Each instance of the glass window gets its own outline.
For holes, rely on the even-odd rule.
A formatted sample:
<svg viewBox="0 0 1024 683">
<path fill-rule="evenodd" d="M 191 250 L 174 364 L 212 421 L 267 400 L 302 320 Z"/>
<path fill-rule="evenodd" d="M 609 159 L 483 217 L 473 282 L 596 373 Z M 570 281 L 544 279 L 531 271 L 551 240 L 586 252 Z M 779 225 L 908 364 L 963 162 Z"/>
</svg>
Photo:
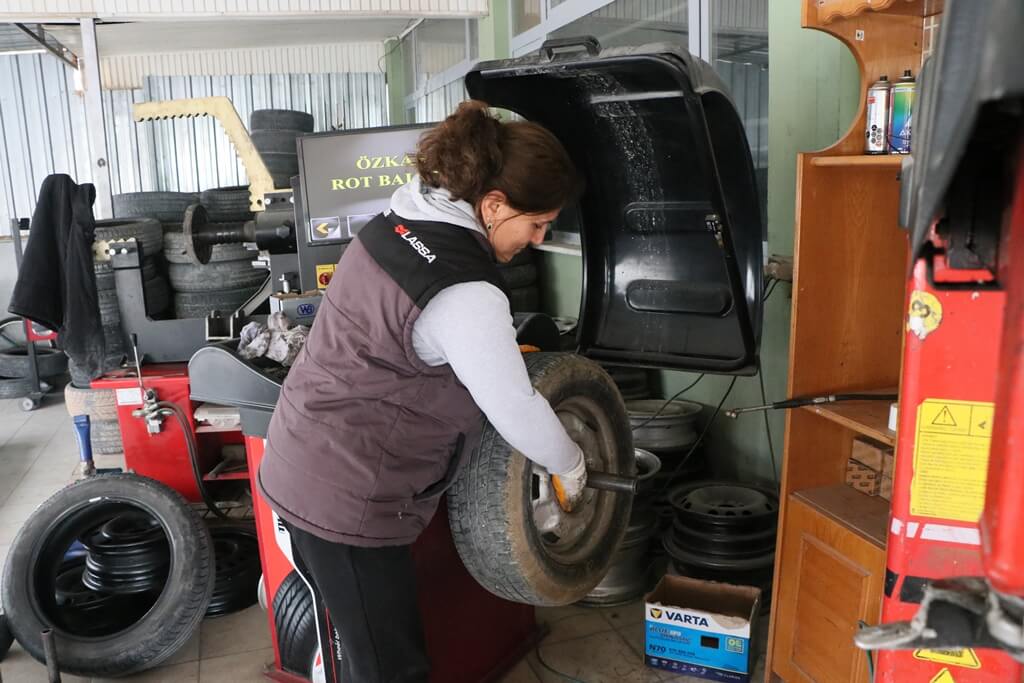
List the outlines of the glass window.
<svg viewBox="0 0 1024 683">
<path fill-rule="evenodd" d="M 602 47 L 616 47 L 637 46 L 649 43 L 666 42 L 688 49 L 688 0 L 682 0 L 615 0 L 609 4 L 574 21 L 551 33 L 549 37 L 576 37 L 588 35 L 597 38 Z"/>
<path fill-rule="evenodd" d="M 754 165 L 760 192 L 763 218 L 767 216 L 768 120 L 768 94 L 769 90 L 768 69 L 768 0 L 732 0 L 728 2 L 712 3 L 712 42 L 713 68 L 724 82 L 735 103 L 745 129 Z"/>
<path fill-rule="evenodd" d="M 541 23 L 541 0 L 512 0 L 511 4 L 512 16 L 512 29 L 513 35 L 518 35 L 528 30 L 537 26 Z"/>
</svg>

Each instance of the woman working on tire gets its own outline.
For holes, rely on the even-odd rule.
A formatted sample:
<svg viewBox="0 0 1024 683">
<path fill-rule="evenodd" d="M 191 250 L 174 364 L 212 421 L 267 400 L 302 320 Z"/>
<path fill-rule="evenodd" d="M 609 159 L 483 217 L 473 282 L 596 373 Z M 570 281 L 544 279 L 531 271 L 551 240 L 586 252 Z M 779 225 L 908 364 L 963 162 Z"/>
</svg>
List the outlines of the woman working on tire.
<svg viewBox="0 0 1024 683">
<path fill-rule="evenodd" d="M 344 646 L 345 683 L 426 681 L 429 670 L 416 598 L 410 545 L 428 524 L 462 457 L 473 449 L 483 413 L 507 442 L 550 473 L 561 504 L 568 510 L 579 500 L 587 477 L 582 452 L 566 433 L 547 401 L 533 390 L 515 338 L 509 303 L 495 262 L 508 263 L 518 252 L 542 241 L 548 226 L 579 191 L 580 180 L 565 150 L 551 133 L 532 122 L 499 122 L 480 101 L 470 101 L 421 138 L 417 152 L 418 177 L 395 192 L 388 212 L 372 220 L 348 247 L 327 290 L 305 348 L 289 372 L 270 425 L 266 453 L 259 474 L 260 491 L 288 526 L 300 571 L 317 588 Z"/>
</svg>

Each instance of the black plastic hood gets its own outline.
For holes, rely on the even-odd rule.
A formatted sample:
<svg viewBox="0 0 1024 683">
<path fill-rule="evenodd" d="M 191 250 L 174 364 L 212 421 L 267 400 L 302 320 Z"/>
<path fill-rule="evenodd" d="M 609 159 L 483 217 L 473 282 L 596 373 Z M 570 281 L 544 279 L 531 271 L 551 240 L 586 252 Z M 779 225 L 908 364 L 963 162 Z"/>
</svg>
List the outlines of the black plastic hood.
<svg viewBox="0 0 1024 683">
<path fill-rule="evenodd" d="M 756 370 L 761 321 L 763 227 L 753 165 L 742 123 L 729 96 L 709 65 L 676 48 L 660 45 L 599 51 L 594 39 L 550 41 L 534 56 L 480 63 L 465 76 L 469 95 L 544 125 L 562 141 L 587 181 L 578 209 L 584 258 L 583 300 L 578 329 L 579 352 L 597 360 L 615 364 L 748 375 Z"/>
</svg>

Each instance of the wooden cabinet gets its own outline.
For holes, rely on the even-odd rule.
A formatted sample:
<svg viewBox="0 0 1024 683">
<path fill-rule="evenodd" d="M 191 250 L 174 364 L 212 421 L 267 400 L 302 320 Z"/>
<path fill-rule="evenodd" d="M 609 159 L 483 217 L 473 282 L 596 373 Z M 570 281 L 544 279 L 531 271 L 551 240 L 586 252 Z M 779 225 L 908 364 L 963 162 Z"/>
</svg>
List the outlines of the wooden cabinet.
<svg viewBox="0 0 1024 683">
<path fill-rule="evenodd" d="M 866 658 L 853 645 L 852 639 L 859 622 L 876 623 L 879 616 L 884 578 L 886 525 L 888 518 L 888 506 L 884 500 L 867 496 L 843 484 L 794 492 L 789 496 L 784 543 L 780 549 L 781 561 L 791 578 L 779 589 L 773 669 L 783 680 L 817 682 L 868 681 Z"/>
<path fill-rule="evenodd" d="M 866 89 L 884 73 L 894 80 L 906 69 L 919 70 L 925 2 L 917 0 L 803 0 L 802 26 L 824 31 L 844 42 L 855 55 L 861 70 L 861 106 L 847 134 L 829 149 L 799 155 L 797 167 L 796 228 L 788 396 L 876 390 L 892 393 L 899 382 L 908 256 L 907 235 L 898 225 L 900 157 L 863 155 Z M 772 678 L 790 682 L 867 682 L 867 657 L 852 644 L 858 622 L 878 623 L 884 579 L 888 502 L 859 493 L 842 484 L 854 437 L 862 434 L 893 446 L 896 434 L 887 429 L 888 403 L 863 402 L 793 410 L 787 415 L 779 526 L 767 668 Z"/>
</svg>

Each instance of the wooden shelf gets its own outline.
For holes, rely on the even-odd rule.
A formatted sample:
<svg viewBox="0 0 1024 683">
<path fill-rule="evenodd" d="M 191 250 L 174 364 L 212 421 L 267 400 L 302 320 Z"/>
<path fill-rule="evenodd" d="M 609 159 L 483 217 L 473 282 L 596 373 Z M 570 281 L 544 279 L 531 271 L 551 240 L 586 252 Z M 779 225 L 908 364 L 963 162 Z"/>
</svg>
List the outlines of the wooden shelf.
<svg viewBox="0 0 1024 683">
<path fill-rule="evenodd" d="M 834 485 L 796 491 L 792 495 L 883 551 L 886 546 L 890 507 L 889 501 L 879 497 L 869 496 L 843 484 Z"/>
<path fill-rule="evenodd" d="M 889 407 L 890 401 L 851 401 L 811 406 L 806 406 L 802 409 L 816 414 L 826 419 L 840 424 L 860 434 L 871 438 L 890 446 L 895 446 L 897 433 L 888 429 Z"/>
<path fill-rule="evenodd" d="M 816 7 L 817 20 L 822 24 L 827 24 L 837 20 L 846 19 L 859 15 L 866 12 L 887 13 L 898 15 L 923 16 L 927 14 L 929 10 L 925 8 L 923 0 L 817 0 Z"/>
<path fill-rule="evenodd" d="M 897 169 L 901 167 L 904 155 L 889 154 L 885 155 L 838 155 L 813 157 L 810 165 L 818 167 L 857 167 L 864 168 Z"/>
</svg>

